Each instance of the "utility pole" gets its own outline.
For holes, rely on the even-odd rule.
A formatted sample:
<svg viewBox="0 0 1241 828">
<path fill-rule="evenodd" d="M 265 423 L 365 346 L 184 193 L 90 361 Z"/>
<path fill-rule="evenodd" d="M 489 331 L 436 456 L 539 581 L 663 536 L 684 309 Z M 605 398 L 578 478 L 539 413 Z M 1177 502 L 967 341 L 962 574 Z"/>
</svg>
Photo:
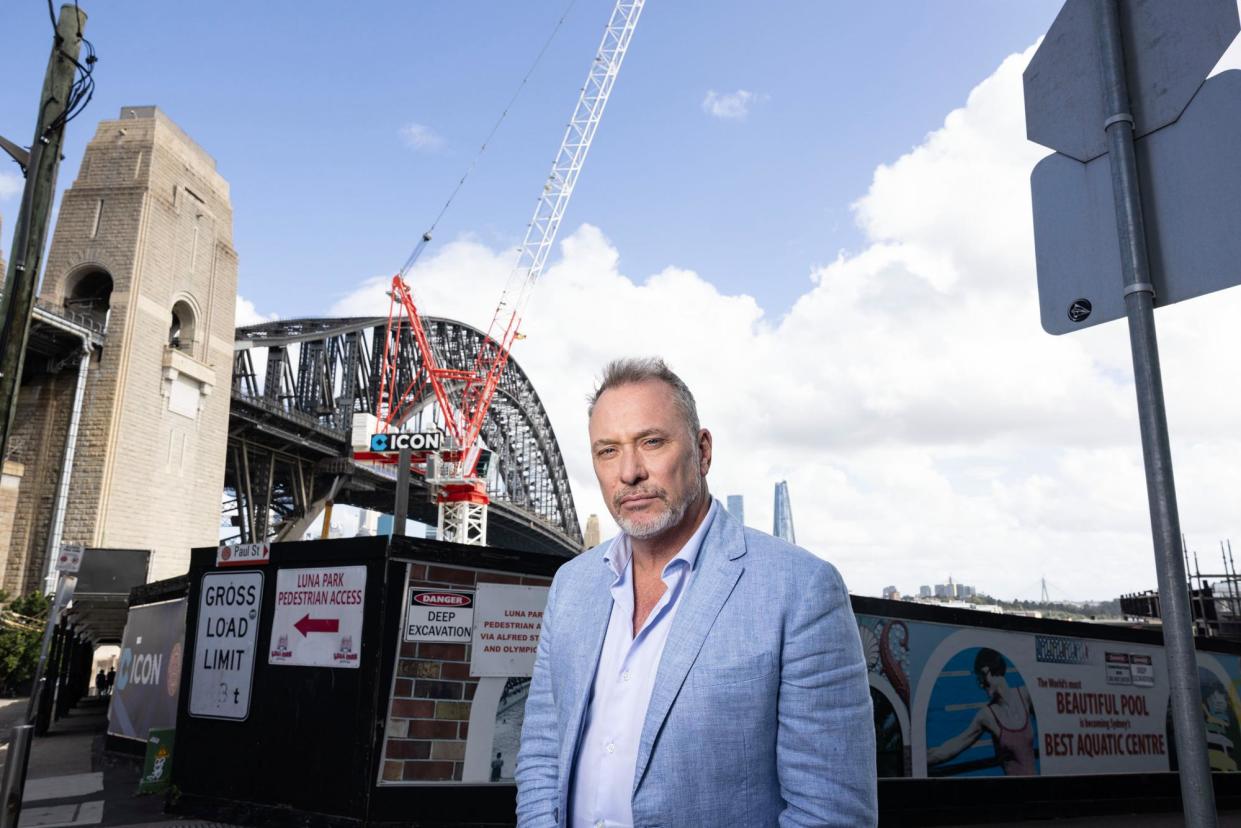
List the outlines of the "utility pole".
<svg viewBox="0 0 1241 828">
<path fill-rule="evenodd" d="M 16 220 L 12 251 L 0 301 L 0 465 L 6 455 L 15 414 L 35 292 L 49 223 L 66 124 L 71 104 L 86 17 L 74 4 L 61 7 L 39 103 L 37 121 L 29 153 L 0 138 L 0 146 L 19 163 L 26 178 L 20 209 Z M 24 725 L 15 728 L 10 739 L 8 758 L 0 784 L 0 828 L 14 828 L 19 822 L 33 729 L 29 719 L 38 702 L 50 635 L 61 606 L 59 600 L 50 606 L 37 679 Z"/>
<path fill-rule="evenodd" d="M 61 9 L 39 103 L 37 123 L 29 153 L 24 152 L 6 140 L 0 144 L 23 168 L 26 178 L 21 204 L 15 225 L 12 250 L 0 302 L 0 463 L 6 454 L 14 418 L 36 286 L 48 229 L 63 141 L 66 114 L 76 73 L 86 15 L 73 5 L 63 5 Z"/>
</svg>

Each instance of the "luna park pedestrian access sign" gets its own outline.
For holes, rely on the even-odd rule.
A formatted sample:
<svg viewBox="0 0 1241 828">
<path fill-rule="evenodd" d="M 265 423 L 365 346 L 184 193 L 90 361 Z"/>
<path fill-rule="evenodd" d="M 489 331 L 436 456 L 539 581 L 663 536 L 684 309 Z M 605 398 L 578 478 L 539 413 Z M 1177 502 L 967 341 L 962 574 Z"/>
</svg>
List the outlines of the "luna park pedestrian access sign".
<svg viewBox="0 0 1241 828">
<path fill-rule="evenodd" d="M 268 660 L 269 665 L 281 665 L 357 669 L 360 665 L 360 655 L 367 571 L 365 566 L 326 566 L 308 568 L 282 569 L 277 574 L 276 594 Z"/>
</svg>

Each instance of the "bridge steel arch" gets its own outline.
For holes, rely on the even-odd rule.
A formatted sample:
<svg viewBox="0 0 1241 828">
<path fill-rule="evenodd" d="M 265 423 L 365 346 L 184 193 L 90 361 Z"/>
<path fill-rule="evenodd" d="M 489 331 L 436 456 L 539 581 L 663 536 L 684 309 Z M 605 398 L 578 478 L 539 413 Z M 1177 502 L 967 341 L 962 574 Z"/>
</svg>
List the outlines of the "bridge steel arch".
<svg viewBox="0 0 1241 828">
<path fill-rule="evenodd" d="M 373 412 L 387 331 L 386 317 L 310 318 L 269 322 L 236 329 L 224 507 L 243 542 L 299 538 L 329 500 L 390 513 L 393 503 L 395 469 L 353 462 L 350 449 L 350 430 L 354 412 Z M 509 361 L 484 424 L 481 437 L 494 456 L 488 487 L 492 502 L 489 529 L 490 544 L 571 556 L 582 549 L 582 537 L 564 463 L 551 422 L 528 375 L 514 359 Z M 428 338 L 441 366 L 470 369 L 486 334 L 470 325 L 446 318 L 425 318 Z M 399 378 L 402 387 L 420 373 L 424 359 L 408 327 L 391 332 L 401 338 Z M 415 475 L 409 517 L 434 525 L 437 510 L 424 483 Z M 427 388 L 409 409 L 423 426 L 440 420 L 433 397 Z"/>
</svg>

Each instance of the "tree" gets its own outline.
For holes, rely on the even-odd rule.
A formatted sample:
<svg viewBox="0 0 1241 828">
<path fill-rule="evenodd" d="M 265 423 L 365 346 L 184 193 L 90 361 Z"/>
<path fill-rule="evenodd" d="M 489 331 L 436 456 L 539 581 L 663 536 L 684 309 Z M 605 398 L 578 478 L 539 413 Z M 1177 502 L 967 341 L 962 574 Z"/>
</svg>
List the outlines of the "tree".
<svg viewBox="0 0 1241 828">
<path fill-rule="evenodd" d="M 15 695 L 21 685 L 31 680 L 35 672 L 51 598 L 36 592 L 13 598 L 0 590 L 0 696 Z"/>
</svg>

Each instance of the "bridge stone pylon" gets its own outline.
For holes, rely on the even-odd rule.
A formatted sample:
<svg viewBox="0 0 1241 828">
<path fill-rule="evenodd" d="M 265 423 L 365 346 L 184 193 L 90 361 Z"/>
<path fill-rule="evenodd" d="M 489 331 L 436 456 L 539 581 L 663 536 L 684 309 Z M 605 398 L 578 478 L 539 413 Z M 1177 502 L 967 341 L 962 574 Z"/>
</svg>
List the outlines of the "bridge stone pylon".
<svg viewBox="0 0 1241 828">
<path fill-rule="evenodd" d="M 39 294 L 27 368 L 21 389 L 15 447 L 5 466 L 7 488 L 17 490 L 15 517 L 6 540 L 0 530 L 0 585 L 12 593 L 41 587 L 50 548 L 57 540 L 90 546 L 152 550 L 151 580 L 185 572 L 191 547 L 216 543 L 224 465 L 237 274 L 228 183 L 217 171 L 214 160 L 157 107 L 122 107 L 118 119 L 101 121 L 83 157 L 75 182 L 63 195 Z M 81 396 L 77 395 L 81 346 L 71 333 L 89 330 L 90 352 Z M 76 398 L 82 403 L 76 435 L 68 434 Z M 63 462 L 72 443 L 72 469 Z"/>
</svg>

